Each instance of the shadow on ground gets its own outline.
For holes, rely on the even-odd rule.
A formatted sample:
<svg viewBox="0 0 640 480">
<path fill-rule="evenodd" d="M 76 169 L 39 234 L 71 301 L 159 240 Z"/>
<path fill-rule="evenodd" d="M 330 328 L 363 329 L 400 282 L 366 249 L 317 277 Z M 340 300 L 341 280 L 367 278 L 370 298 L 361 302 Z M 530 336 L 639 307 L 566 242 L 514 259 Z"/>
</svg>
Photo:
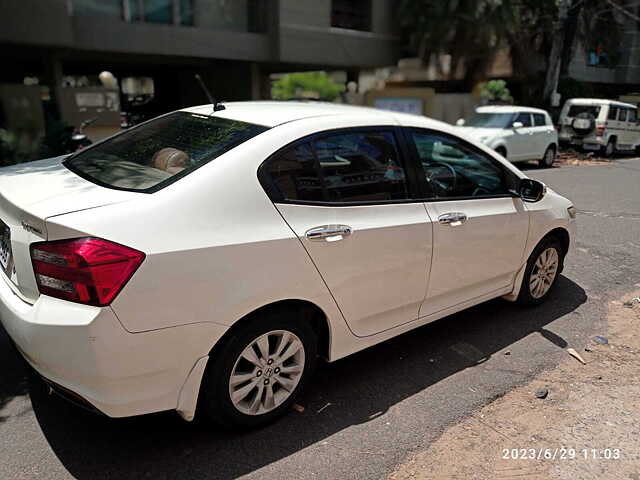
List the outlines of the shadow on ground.
<svg viewBox="0 0 640 480">
<path fill-rule="evenodd" d="M 458 372 L 486 361 L 490 356 L 530 334 L 537 332 L 560 348 L 566 346 L 566 341 L 545 329 L 548 324 L 570 312 L 586 301 L 585 290 L 562 275 L 555 290 L 543 306 L 527 309 L 499 300 L 492 301 L 423 327 L 319 369 L 312 385 L 299 402 L 307 408 L 303 413 L 293 412 L 275 424 L 254 432 L 234 433 L 209 430 L 203 425 L 186 423 L 170 412 L 128 419 L 111 419 L 86 412 L 48 395 L 45 387 L 33 376 L 29 382 L 31 400 L 36 417 L 47 441 L 61 462 L 76 479 L 128 478 L 234 478 L 251 472 L 293 454 L 350 426 L 367 422 L 392 406 Z M 15 357 L 5 361 L 0 377 L 0 403 L 21 390 L 21 379 L 9 373 L 21 362 Z M 326 402 L 331 402 L 332 407 L 317 413 Z M 0 337 L 0 351 L 5 352 L 4 337 Z"/>
</svg>

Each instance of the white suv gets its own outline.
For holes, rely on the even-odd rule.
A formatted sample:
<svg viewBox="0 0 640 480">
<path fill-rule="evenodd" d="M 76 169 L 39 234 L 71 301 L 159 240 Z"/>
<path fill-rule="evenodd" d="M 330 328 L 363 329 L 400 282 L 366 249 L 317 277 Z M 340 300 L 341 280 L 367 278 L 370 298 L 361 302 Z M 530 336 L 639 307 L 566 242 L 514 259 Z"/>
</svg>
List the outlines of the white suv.
<svg viewBox="0 0 640 480">
<path fill-rule="evenodd" d="M 537 160 L 544 167 L 551 167 L 555 159 L 558 148 L 558 137 L 550 116 L 546 111 L 534 108 L 514 106 L 484 106 L 476 109 L 475 113 L 468 119 L 460 119 L 457 123 L 461 133 L 481 142 L 493 149 L 512 162 Z"/>
<path fill-rule="evenodd" d="M 640 127 L 638 120 L 637 107 L 632 104 L 609 100 L 576 98 L 567 100 L 561 112 L 559 121 L 561 142 L 589 150 L 601 150 L 608 158 L 618 151 L 632 151 L 640 147 Z"/>
</svg>

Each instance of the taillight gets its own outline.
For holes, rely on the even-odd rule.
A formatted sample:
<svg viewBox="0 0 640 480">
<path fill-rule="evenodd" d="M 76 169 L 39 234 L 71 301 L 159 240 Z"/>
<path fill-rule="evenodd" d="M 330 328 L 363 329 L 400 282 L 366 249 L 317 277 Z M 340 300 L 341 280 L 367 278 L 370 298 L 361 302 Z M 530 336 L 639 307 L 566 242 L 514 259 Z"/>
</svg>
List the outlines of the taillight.
<svg viewBox="0 0 640 480">
<path fill-rule="evenodd" d="M 40 293 L 58 298 L 88 305 L 103 306 L 110 304 L 141 264 L 145 257 L 145 253 L 99 238 L 88 237 L 75 239 L 35 243 L 31 245 L 31 257 L 35 276 Z"/>
<path fill-rule="evenodd" d="M 604 135 L 605 130 L 605 126 L 596 126 L 595 133 L 596 136 L 600 136 L 600 137 Z"/>
</svg>

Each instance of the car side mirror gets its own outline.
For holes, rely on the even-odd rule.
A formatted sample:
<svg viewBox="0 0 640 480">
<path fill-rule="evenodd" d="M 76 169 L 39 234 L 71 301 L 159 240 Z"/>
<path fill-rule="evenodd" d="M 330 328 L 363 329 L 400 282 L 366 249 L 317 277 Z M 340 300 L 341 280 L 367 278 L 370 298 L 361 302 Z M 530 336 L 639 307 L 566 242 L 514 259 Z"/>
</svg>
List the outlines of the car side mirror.
<svg viewBox="0 0 640 480">
<path fill-rule="evenodd" d="M 461 118 L 456 121 L 456 125 L 462 127 L 460 126 L 464 126 L 465 122 L 466 121 L 462 118 Z"/>
<path fill-rule="evenodd" d="M 524 127 L 524 126 L 522 122 L 514 122 L 512 125 L 513 129 L 516 130 Z"/>
<path fill-rule="evenodd" d="M 546 185 L 539 181 L 531 179 L 525 178 L 520 180 L 518 189 L 518 193 L 522 200 L 528 202 L 534 203 L 539 201 L 543 198 L 546 193 Z"/>
</svg>

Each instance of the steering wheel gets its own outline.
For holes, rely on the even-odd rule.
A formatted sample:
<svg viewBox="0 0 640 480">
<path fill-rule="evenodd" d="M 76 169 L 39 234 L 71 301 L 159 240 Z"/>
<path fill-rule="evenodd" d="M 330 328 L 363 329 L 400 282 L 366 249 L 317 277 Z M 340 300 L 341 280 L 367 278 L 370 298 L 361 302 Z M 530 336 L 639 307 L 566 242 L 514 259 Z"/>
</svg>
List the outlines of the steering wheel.
<svg viewBox="0 0 640 480">
<path fill-rule="evenodd" d="M 452 191 L 456 191 L 458 178 L 455 169 L 450 165 L 443 162 L 432 162 L 425 166 L 426 180 L 430 185 L 435 186 L 441 191 L 445 193 Z M 443 168 L 450 172 L 450 175 L 437 175 L 438 169 L 441 173 Z M 449 184 L 449 179 L 452 179 L 450 186 Z"/>
<path fill-rule="evenodd" d="M 486 188 L 482 186 L 479 186 L 475 188 L 472 194 L 472 196 L 476 196 L 484 194 L 491 194 L 491 192 Z"/>
</svg>

